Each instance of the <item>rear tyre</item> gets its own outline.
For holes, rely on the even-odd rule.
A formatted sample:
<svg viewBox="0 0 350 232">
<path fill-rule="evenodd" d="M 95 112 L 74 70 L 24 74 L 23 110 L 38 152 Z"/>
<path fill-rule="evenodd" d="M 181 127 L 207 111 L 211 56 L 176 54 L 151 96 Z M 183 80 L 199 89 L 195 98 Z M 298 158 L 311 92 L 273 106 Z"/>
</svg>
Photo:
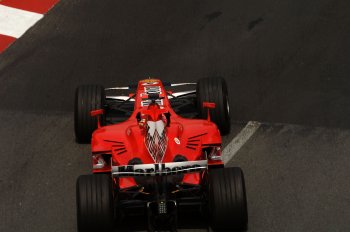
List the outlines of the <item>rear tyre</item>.
<svg viewBox="0 0 350 232">
<path fill-rule="evenodd" d="M 114 216 L 114 204 L 112 190 L 112 180 L 110 176 L 105 174 L 99 174 L 97 175 L 83 175 L 78 178 L 76 187 L 77 215 L 78 231 L 81 232 L 99 231 L 104 232 L 109 232 L 113 230 Z"/>
<path fill-rule="evenodd" d="M 245 185 L 243 173 L 241 169 L 237 167 L 229 168 L 215 169 L 209 172 L 209 202 L 210 222 L 211 228 L 215 231 L 231 231 L 235 230 L 239 231 L 243 231 L 247 229 L 248 218 Z"/>
<path fill-rule="evenodd" d="M 77 88 L 75 95 L 75 106 L 74 117 L 75 133 L 77 142 L 82 143 L 91 143 L 91 136 L 93 131 L 97 129 L 97 117 L 90 117 L 90 111 L 98 109 L 103 109 L 105 102 L 105 91 L 103 87 L 98 85 L 85 85 Z M 105 125 L 105 118 L 103 115 L 101 118 L 101 125 Z"/>
<path fill-rule="evenodd" d="M 229 104 L 226 80 L 220 77 L 216 78 L 204 78 L 199 80 L 197 84 L 197 91 L 196 89 L 197 97 L 197 104 L 200 118 L 207 118 L 207 109 L 203 108 L 203 102 L 212 102 L 216 104 L 215 109 L 210 109 L 210 115 L 211 119 L 218 127 L 222 135 L 228 134 L 230 131 L 231 123 L 230 125 Z"/>
</svg>

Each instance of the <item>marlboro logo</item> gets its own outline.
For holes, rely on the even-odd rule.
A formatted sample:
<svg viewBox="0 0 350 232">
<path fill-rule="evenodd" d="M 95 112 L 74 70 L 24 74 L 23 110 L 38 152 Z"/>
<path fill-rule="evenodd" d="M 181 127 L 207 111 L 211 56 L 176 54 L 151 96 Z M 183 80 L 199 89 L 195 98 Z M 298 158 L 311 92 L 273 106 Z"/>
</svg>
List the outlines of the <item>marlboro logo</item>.
<svg viewBox="0 0 350 232">
<path fill-rule="evenodd" d="M 199 161 L 190 161 L 180 162 L 166 163 L 144 164 L 137 165 L 115 166 L 112 167 L 112 174 L 115 176 L 152 176 L 169 175 L 173 175 L 185 173 L 199 172 L 207 169 L 207 160 L 201 160 Z"/>
</svg>

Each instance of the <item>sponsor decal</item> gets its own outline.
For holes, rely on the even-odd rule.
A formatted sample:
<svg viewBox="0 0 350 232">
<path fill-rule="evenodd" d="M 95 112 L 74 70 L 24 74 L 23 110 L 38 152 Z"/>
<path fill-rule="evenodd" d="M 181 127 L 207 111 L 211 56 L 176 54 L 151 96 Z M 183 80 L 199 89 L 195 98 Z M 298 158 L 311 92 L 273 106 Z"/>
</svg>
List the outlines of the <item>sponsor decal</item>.
<svg viewBox="0 0 350 232">
<path fill-rule="evenodd" d="M 155 85 L 159 83 L 160 82 L 150 82 L 148 83 L 142 83 L 143 86 L 150 85 Z"/>
<path fill-rule="evenodd" d="M 185 173 L 199 172 L 207 169 L 207 160 L 201 160 L 199 161 L 190 161 L 180 162 L 166 163 L 144 164 L 136 165 L 116 166 L 112 166 L 112 174 L 115 176 L 152 176 L 169 175 L 173 175 Z"/>
<path fill-rule="evenodd" d="M 151 78 L 142 80 L 140 81 L 144 83 L 149 83 L 156 82 L 159 80 L 157 79 L 152 79 Z"/>
<path fill-rule="evenodd" d="M 149 106 L 152 102 L 152 100 L 147 99 L 142 101 L 141 100 L 141 105 L 142 107 L 147 106 Z M 160 106 L 162 107 L 163 105 L 163 101 L 162 99 L 158 99 L 154 101 L 156 102 L 154 103 L 156 103 Z"/>
<path fill-rule="evenodd" d="M 148 94 L 159 94 L 163 93 L 161 91 L 161 87 L 159 86 L 148 86 L 144 87 L 144 92 L 146 92 Z"/>
<path fill-rule="evenodd" d="M 141 81 L 143 86 L 148 85 L 155 85 L 159 83 L 160 82 L 156 79 L 146 79 Z"/>
<path fill-rule="evenodd" d="M 144 92 L 140 94 L 141 98 L 146 94 L 162 94 L 161 87 L 159 86 L 145 86 L 144 88 Z M 142 107 L 147 106 L 153 101 L 149 99 L 144 99 L 146 100 L 141 101 L 141 105 Z M 161 99 L 155 99 L 156 103 L 161 106 L 163 105 L 163 100 Z"/>
<path fill-rule="evenodd" d="M 176 137 L 175 136 L 174 140 L 176 144 L 180 145 L 180 140 Z"/>
<path fill-rule="evenodd" d="M 153 121 L 147 121 L 147 133 L 145 137 L 145 144 L 149 152 L 153 159 L 156 163 L 162 162 L 165 153 L 167 148 L 168 139 L 166 133 L 165 126 L 166 126 L 162 120 L 159 120 L 155 122 Z"/>
</svg>

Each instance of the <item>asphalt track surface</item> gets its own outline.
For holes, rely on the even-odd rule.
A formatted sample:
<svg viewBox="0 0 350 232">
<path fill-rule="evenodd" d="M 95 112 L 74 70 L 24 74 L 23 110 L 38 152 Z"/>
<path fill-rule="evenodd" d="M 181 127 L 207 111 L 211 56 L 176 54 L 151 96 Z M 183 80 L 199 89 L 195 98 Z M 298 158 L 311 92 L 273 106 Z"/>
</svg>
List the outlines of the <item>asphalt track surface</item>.
<svg viewBox="0 0 350 232">
<path fill-rule="evenodd" d="M 349 182 L 350 170 L 349 150 L 350 140 L 350 94 L 349 65 L 350 43 L 350 2 L 345 0 L 295 0 L 277 1 L 273 0 L 221 1 L 122 1 L 62 0 L 45 18 L 18 40 L 0 56 L 0 200 L 0 231 L 76 231 L 75 204 L 75 181 L 78 176 L 89 172 L 89 146 L 74 143 L 73 122 L 73 99 L 75 86 L 84 83 L 100 83 L 106 86 L 124 85 L 144 77 L 155 76 L 171 81 L 194 81 L 200 77 L 220 75 L 227 79 L 230 91 L 231 110 L 235 128 L 227 142 L 250 120 L 265 122 L 228 164 L 243 166 L 246 176 L 249 212 L 249 231 L 350 231 L 350 186 Z"/>
</svg>

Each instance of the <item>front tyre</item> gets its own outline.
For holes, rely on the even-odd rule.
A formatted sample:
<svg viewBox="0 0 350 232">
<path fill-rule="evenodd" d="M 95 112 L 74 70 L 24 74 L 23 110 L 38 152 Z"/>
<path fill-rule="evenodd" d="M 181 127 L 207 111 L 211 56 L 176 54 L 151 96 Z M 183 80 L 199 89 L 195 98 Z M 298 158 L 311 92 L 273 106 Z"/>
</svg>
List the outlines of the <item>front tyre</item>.
<svg viewBox="0 0 350 232">
<path fill-rule="evenodd" d="M 214 169 L 209 172 L 209 202 L 210 222 L 211 228 L 215 231 L 235 231 L 233 230 L 243 231 L 247 229 L 248 218 L 247 209 L 247 205 L 245 185 L 243 173 L 241 169 L 237 167 L 230 168 Z"/>
<path fill-rule="evenodd" d="M 197 87 L 196 91 L 197 95 L 197 104 L 200 118 L 207 118 L 207 109 L 202 108 L 203 102 L 210 102 L 215 103 L 216 107 L 210 110 L 210 117 L 213 122 L 218 126 L 218 128 L 223 135 L 228 134 L 230 131 L 231 123 L 230 125 L 229 103 L 227 87 L 226 80 L 220 77 L 216 78 L 206 78 L 200 79 L 197 83 Z"/>
<path fill-rule="evenodd" d="M 103 109 L 106 103 L 105 100 L 105 91 L 103 87 L 98 85 L 84 85 L 80 86 L 76 89 L 75 98 L 74 121 L 76 140 L 80 143 L 91 143 L 91 138 L 93 131 L 97 129 L 97 117 L 91 117 L 90 114 L 91 110 Z M 101 118 L 101 125 L 105 125 L 105 118 L 103 115 Z"/>
<path fill-rule="evenodd" d="M 110 232 L 113 230 L 114 216 L 114 203 L 112 191 L 113 191 L 112 184 L 112 180 L 110 176 L 105 174 L 99 174 L 95 175 L 83 175 L 78 178 L 76 188 L 77 216 L 78 232 L 90 232 L 94 231 L 105 232 Z"/>
</svg>

